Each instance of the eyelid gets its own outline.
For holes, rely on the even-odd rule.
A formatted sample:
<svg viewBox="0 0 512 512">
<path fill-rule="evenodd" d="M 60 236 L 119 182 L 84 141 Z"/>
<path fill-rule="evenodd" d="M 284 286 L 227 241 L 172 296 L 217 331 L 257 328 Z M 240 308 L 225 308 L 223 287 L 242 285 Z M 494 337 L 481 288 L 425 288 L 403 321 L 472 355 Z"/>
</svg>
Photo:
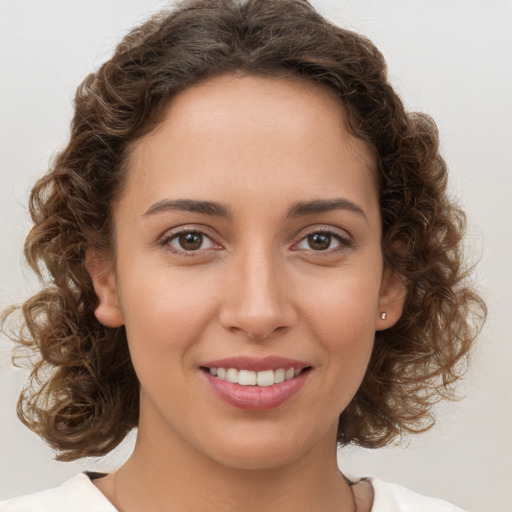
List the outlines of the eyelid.
<svg viewBox="0 0 512 512">
<path fill-rule="evenodd" d="M 210 232 L 213 231 L 204 225 L 196 224 L 189 224 L 178 226 L 167 230 L 158 238 L 158 244 L 166 248 L 173 253 L 188 256 L 198 256 L 213 250 L 218 250 L 223 248 L 222 244 L 217 241 L 218 237 Z M 301 230 L 291 248 L 292 250 L 313 253 L 320 256 L 344 251 L 353 246 L 355 242 L 349 232 L 344 229 L 328 225 L 320 225 L 316 224 L 307 227 Z M 209 239 L 216 247 L 205 249 L 200 249 L 193 251 L 181 250 L 169 247 L 169 242 L 182 233 L 199 233 Z M 323 233 L 331 235 L 340 242 L 341 246 L 333 249 L 329 249 L 321 251 L 294 248 L 306 238 L 315 233 Z"/>
<path fill-rule="evenodd" d="M 340 252 L 354 246 L 354 241 L 351 235 L 346 230 L 332 226 L 320 225 L 313 225 L 307 227 L 299 233 L 297 241 L 292 244 L 292 250 L 309 252 L 320 256 Z M 294 248 L 296 246 L 306 238 L 314 233 L 321 233 L 330 235 L 340 242 L 341 246 L 333 249 L 329 249 L 322 251 L 320 250 L 316 251 L 312 249 L 311 250 Z"/>
<path fill-rule="evenodd" d="M 168 249 L 171 253 L 189 256 L 197 256 L 202 255 L 212 250 L 219 250 L 223 246 L 217 241 L 217 237 L 211 234 L 211 230 L 202 225 L 192 224 L 187 224 L 166 230 L 164 234 L 159 237 L 158 244 Z M 185 233 L 198 233 L 207 238 L 215 245 L 215 247 L 204 249 L 200 249 L 193 251 L 182 250 L 170 247 L 170 242 L 178 236 Z"/>
</svg>

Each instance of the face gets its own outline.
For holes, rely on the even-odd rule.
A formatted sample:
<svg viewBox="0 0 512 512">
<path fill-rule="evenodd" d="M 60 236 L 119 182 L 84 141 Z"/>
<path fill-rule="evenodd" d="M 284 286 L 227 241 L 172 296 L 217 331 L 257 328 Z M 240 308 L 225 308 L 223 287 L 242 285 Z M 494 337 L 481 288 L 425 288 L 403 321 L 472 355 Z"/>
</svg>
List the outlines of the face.
<svg viewBox="0 0 512 512">
<path fill-rule="evenodd" d="M 163 122 L 151 133 L 137 142 L 131 152 L 126 187 L 114 210 L 116 254 L 112 272 L 90 269 L 99 301 L 96 317 L 107 326 L 125 325 L 133 363 L 141 384 L 140 437 L 156 439 L 229 467 L 248 468 L 277 467 L 319 450 L 334 450 L 338 417 L 354 396 L 367 368 L 376 330 L 390 327 L 398 318 L 401 306 L 399 282 L 383 269 L 379 204 L 375 181 L 375 163 L 368 148 L 345 129 L 343 110 L 327 91 L 313 85 L 282 79 L 224 76 L 191 87 L 173 99 Z"/>
</svg>

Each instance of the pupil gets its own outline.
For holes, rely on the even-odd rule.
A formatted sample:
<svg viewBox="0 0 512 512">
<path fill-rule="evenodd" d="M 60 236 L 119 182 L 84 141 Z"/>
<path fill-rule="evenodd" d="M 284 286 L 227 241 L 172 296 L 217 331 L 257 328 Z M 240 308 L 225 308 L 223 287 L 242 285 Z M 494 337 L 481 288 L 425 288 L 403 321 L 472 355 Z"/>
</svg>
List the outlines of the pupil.
<svg viewBox="0 0 512 512">
<path fill-rule="evenodd" d="M 308 241 L 312 249 L 317 250 L 324 250 L 328 248 L 330 244 L 331 240 L 331 236 L 329 235 L 318 233 L 316 233 L 308 236 Z"/>
<path fill-rule="evenodd" d="M 202 244 L 202 235 L 199 233 L 187 233 L 179 236 L 179 242 L 182 248 L 188 250 L 196 250 L 200 248 Z"/>
</svg>

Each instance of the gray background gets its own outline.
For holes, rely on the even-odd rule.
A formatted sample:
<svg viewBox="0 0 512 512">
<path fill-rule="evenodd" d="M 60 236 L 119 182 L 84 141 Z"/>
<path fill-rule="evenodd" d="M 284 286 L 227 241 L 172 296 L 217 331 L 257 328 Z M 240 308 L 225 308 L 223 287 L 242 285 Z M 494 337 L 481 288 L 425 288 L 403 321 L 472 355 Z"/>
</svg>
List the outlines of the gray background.
<svg viewBox="0 0 512 512">
<path fill-rule="evenodd" d="M 454 404 L 444 404 L 437 409 L 438 424 L 432 431 L 401 446 L 373 451 L 350 448 L 339 453 L 340 468 L 352 475 L 372 475 L 401 483 L 423 493 L 448 499 L 474 512 L 511 512 L 512 506 L 508 485 L 512 480 L 512 406 L 510 372 L 512 345 L 509 324 L 512 317 L 512 101 L 512 1 L 506 0 L 313 0 L 313 4 L 323 13 L 345 27 L 367 34 L 386 55 L 391 79 L 409 109 L 426 111 L 436 119 L 441 133 L 443 152 L 451 168 L 451 186 L 468 212 L 470 221 L 468 252 L 481 259 L 477 274 L 490 309 L 489 321 L 476 346 L 472 367 L 462 387 L 467 399 Z M 21 260 L 22 244 L 29 225 L 25 202 L 32 183 L 43 172 L 51 155 L 65 144 L 72 110 L 71 100 L 78 82 L 108 57 L 123 33 L 167 2 L 147 0 L 0 0 L 0 307 L 23 300 L 37 284 Z M 10 366 L 9 345 L 3 337 L 0 341 L 0 499 L 56 485 L 82 469 L 112 469 L 130 452 L 130 440 L 116 453 L 98 461 L 87 460 L 71 464 L 53 462 L 51 451 L 16 420 L 14 409 L 17 394 L 27 374 Z"/>
</svg>

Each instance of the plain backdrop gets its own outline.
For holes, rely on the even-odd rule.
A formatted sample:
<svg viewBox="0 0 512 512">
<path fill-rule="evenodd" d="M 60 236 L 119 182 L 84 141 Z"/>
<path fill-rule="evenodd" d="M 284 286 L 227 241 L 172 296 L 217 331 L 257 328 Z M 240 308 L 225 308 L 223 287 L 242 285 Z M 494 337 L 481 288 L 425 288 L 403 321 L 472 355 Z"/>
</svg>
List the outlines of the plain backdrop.
<svg viewBox="0 0 512 512">
<path fill-rule="evenodd" d="M 461 389 L 467 397 L 462 401 L 438 406 L 435 429 L 398 447 L 377 450 L 345 449 L 339 452 L 340 468 L 351 475 L 375 475 L 454 502 L 474 512 L 512 512 L 509 484 L 512 480 L 512 389 L 510 377 L 512 342 L 509 326 L 512 316 L 512 1 L 504 0 L 313 0 L 313 5 L 335 22 L 369 36 L 386 55 L 391 80 L 409 109 L 429 112 L 439 124 L 443 151 L 451 170 L 450 186 L 469 213 L 468 253 L 480 259 L 477 276 L 490 309 L 489 320 L 476 346 L 472 366 Z M 75 88 L 84 77 L 110 56 L 113 48 L 126 31 L 168 3 L 154 0 L 0 0 L 0 307 L 23 300 L 38 286 L 21 257 L 23 241 L 30 225 L 26 207 L 28 193 L 35 179 L 44 172 L 49 158 L 66 143 Z M 56 485 L 84 468 L 110 470 L 129 454 L 130 440 L 116 453 L 100 460 L 88 460 L 67 464 L 52 461 L 53 453 L 15 418 L 15 400 L 27 374 L 10 366 L 9 344 L 3 337 L 0 341 L 0 499 Z"/>
</svg>

